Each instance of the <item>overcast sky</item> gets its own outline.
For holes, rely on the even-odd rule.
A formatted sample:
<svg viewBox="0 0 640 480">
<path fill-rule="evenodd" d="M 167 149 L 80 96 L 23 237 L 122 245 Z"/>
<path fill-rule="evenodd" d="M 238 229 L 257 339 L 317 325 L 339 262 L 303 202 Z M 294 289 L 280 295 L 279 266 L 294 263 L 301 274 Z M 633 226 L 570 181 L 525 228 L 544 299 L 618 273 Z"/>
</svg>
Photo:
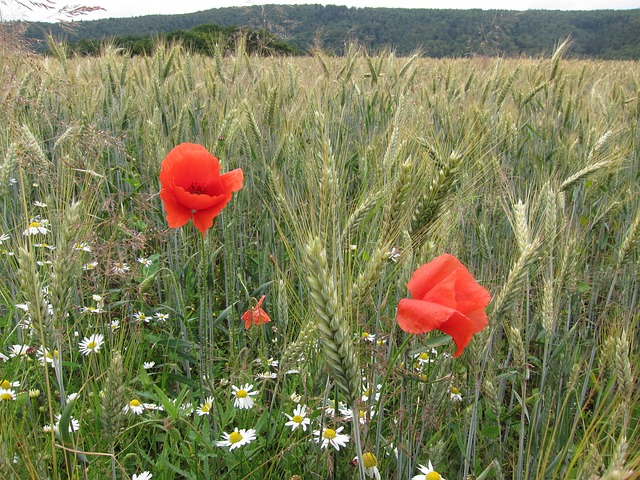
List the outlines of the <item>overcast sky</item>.
<svg viewBox="0 0 640 480">
<path fill-rule="evenodd" d="M 273 0 L 269 1 L 255 0 L 131 0 L 60 0 L 55 3 L 60 6 L 81 4 L 91 6 L 95 5 L 103 7 L 104 11 L 94 12 L 81 18 L 87 20 L 114 17 L 128 17 L 152 14 L 165 14 L 188 13 L 214 8 L 266 4 L 331 4 L 346 5 L 350 7 L 439 8 L 471 9 L 469 8 L 518 10 L 537 9 L 571 10 L 622 9 L 640 8 L 640 0 L 353 0 L 319 1 Z M 0 0 L 0 13 L 3 19 L 47 20 L 52 14 L 39 8 L 32 12 L 16 6 L 15 0 Z"/>
</svg>

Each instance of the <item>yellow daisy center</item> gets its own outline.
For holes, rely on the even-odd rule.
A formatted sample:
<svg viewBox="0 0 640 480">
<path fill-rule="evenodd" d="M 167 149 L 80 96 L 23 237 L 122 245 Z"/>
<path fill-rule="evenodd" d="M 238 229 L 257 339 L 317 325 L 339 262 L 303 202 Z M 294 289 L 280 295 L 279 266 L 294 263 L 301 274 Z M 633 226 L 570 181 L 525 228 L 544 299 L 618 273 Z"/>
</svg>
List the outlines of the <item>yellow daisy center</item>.
<svg viewBox="0 0 640 480">
<path fill-rule="evenodd" d="M 13 400 L 13 396 L 12 394 L 7 392 L 8 393 L 2 393 L 1 397 L 0 395 L 0 400 L 4 401 Z"/>
<path fill-rule="evenodd" d="M 139 400 L 135 399 L 134 399 L 130 401 L 130 406 L 133 407 L 139 407 L 141 404 Z"/>
<path fill-rule="evenodd" d="M 442 477 L 441 476 L 438 472 L 433 471 L 428 473 L 425 476 L 425 480 L 441 480 Z"/>
<path fill-rule="evenodd" d="M 363 332 L 362 334 L 362 338 L 365 339 L 367 339 L 368 338 L 370 334 L 367 332 Z"/>
<path fill-rule="evenodd" d="M 9 389 L 11 386 L 10 381 L 9 383 L 6 379 L 1 382 L 3 383 L 0 383 L 0 387 L 4 389 Z"/>
<path fill-rule="evenodd" d="M 87 345 L 86 349 L 87 348 L 89 350 L 94 350 L 92 349 L 96 348 L 97 344 L 95 341 L 90 341 Z"/>
<path fill-rule="evenodd" d="M 456 395 L 459 394 L 459 389 L 455 387 L 452 387 L 451 389 L 451 393 Z"/>
<path fill-rule="evenodd" d="M 336 434 L 335 430 L 328 428 L 323 432 L 323 438 L 329 440 L 335 439 L 336 438 Z"/>
<path fill-rule="evenodd" d="M 38 222 L 35 221 L 31 222 L 30 221 L 29 227 L 32 228 L 37 228 L 41 226 L 42 225 Z"/>
<path fill-rule="evenodd" d="M 201 410 L 203 412 L 210 412 L 211 408 L 211 404 L 207 403 L 206 403 L 202 405 Z"/>
<path fill-rule="evenodd" d="M 363 454 L 363 464 L 365 468 L 373 468 L 377 466 L 377 460 L 374 454 L 370 453 L 371 452 L 367 452 Z"/>
<path fill-rule="evenodd" d="M 229 442 L 234 444 L 241 441 L 243 437 L 242 436 L 239 432 L 235 431 L 229 435 Z"/>
<path fill-rule="evenodd" d="M 419 356 L 419 359 L 424 361 L 428 360 L 429 356 L 426 352 L 422 352 Z"/>
<path fill-rule="evenodd" d="M 243 389 L 241 389 L 236 392 L 236 396 L 239 398 L 246 398 L 248 395 L 247 391 Z"/>
<path fill-rule="evenodd" d="M 301 415 L 295 415 L 292 417 L 292 421 L 296 423 L 302 423 L 304 419 Z"/>
<path fill-rule="evenodd" d="M 366 411 L 362 410 L 360 410 L 359 413 L 359 417 L 360 419 L 364 419 L 366 416 Z"/>
</svg>

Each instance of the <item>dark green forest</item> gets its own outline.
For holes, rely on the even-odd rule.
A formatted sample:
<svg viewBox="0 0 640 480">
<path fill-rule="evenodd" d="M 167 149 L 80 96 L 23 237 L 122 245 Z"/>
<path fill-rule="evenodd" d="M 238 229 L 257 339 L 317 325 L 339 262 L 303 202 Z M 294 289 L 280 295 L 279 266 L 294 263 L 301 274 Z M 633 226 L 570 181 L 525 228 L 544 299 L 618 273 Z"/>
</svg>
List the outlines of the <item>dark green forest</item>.
<svg viewBox="0 0 640 480">
<path fill-rule="evenodd" d="M 566 56 L 578 58 L 615 59 L 640 59 L 640 10 L 557 11 L 541 10 L 518 11 L 498 10 L 458 10 L 379 8 L 350 8 L 343 6 L 302 5 L 292 6 L 256 6 L 219 8 L 189 14 L 173 15 L 154 15 L 138 17 L 74 22 L 74 32 L 70 33 L 55 24 L 32 23 L 27 31 L 31 38 L 44 39 L 47 31 L 71 44 L 82 40 L 123 37 L 153 37 L 163 33 L 180 31 L 185 32 L 204 24 L 216 24 L 222 29 L 229 27 L 245 27 L 257 32 L 271 32 L 271 41 L 285 43 L 303 52 L 317 48 L 340 55 L 348 44 L 358 43 L 372 52 L 391 49 L 398 55 L 407 55 L 420 51 L 423 55 L 433 57 L 458 57 L 474 55 L 521 57 L 548 55 L 562 39 L 572 37 L 572 46 Z"/>
</svg>

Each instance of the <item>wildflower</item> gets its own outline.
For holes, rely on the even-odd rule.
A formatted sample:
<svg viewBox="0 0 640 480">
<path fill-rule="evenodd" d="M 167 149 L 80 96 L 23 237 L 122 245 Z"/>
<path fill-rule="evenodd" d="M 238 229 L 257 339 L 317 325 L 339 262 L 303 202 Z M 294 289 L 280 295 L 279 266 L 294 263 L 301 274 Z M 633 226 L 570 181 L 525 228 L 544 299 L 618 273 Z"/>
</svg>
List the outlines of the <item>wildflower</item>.
<svg viewBox="0 0 640 480">
<path fill-rule="evenodd" d="M 2 244 L 10 239 L 10 236 L 7 234 L 1 234 L 0 237 L 0 245 L 2 245 Z"/>
<path fill-rule="evenodd" d="M 349 440 L 349 436 L 344 434 L 339 433 L 344 429 L 344 427 L 340 427 L 336 430 L 329 428 L 324 428 L 321 433 L 318 429 L 312 433 L 318 437 L 316 441 L 320 443 L 321 441 L 321 448 L 327 448 L 329 444 L 334 447 L 338 452 L 341 447 L 345 447 Z"/>
<path fill-rule="evenodd" d="M 462 396 L 460 393 L 459 389 L 456 387 L 452 387 L 450 391 L 450 400 L 453 402 L 458 402 L 462 401 Z"/>
<path fill-rule="evenodd" d="M 364 331 L 361 335 L 361 339 L 370 342 L 374 342 L 376 337 L 375 334 L 371 334 L 368 332 Z"/>
<path fill-rule="evenodd" d="M 53 432 L 57 435 L 59 435 L 59 424 L 61 416 L 60 414 L 55 415 L 55 420 L 56 420 L 54 424 L 45 425 L 43 428 L 43 432 Z M 79 431 L 80 427 L 79 421 L 71 416 L 69 422 L 69 434 L 74 432 Z"/>
<path fill-rule="evenodd" d="M 245 329 L 249 329 L 253 325 L 260 325 L 264 323 L 270 322 L 271 320 L 267 313 L 261 308 L 261 306 L 265 298 L 264 294 L 259 300 L 256 305 L 252 310 L 248 310 L 243 314 L 242 319 L 245 324 Z"/>
<path fill-rule="evenodd" d="M 240 168 L 224 174 L 220 174 L 220 165 L 218 159 L 207 151 L 203 146 L 197 144 L 183 143 L 171 150 L 161 164 L 160 181 L 161 185 L 160 196 L 163 202 L 168 225 L 172 228 L 179 228 L 192 219 L 195 227 L 205 236 L 208 229 L 212 227 L 214 219 L 232 198 L 232 192 L 237 192 L 242 188 L 243 180 L 243 172 Z"/>
<path fill-rule="evenodd" d="M 53 364 L 55 359 L 57 361 L 59 358 L 59 353 L 57 349 L 55 349 L 51 352 L 43 346 L 40 346 L 37 352 L 36 351 L 37 358 L 43 365 L 47 364 Z"/>
<path fill-rule="evenodd" d="M 415 271 L 407 286 L 413 299 L 401 299 L 398 305 L 397 322 L 404 331 L 414 334 L 422 334 L 436 329 L 452 337 L 457 347 L 454 357 L 459 356 L 471 339 L 472 335 L 482 330 L 488 324 L 485 309 L 491 299 L 489 292 L 477 283 L 471 274 L 457 258 L 448 254 L 443 254 Z"/>
<path fill-rule="evenodd" d="M 148 323 L 150 322 L 151 317 L 149 317 L 144 313 L 140 311 L 137 311 L 137 312 L 133 314 L 134 319 L 141 322 Z"/>
<path fill-rule="evenodd" d="M 85 243 L 76 243 L 73 245 L 73 249 L 77 251 L 93 252 L 89 244 Z"/>
<path fill-rule="evenodd" d="M 47 204 L 43 202 L 38 201 L 34 201 L 33 204 L 34 206 L 42 208 L 46 208 L 47 206 Z"/>
<path fill-rule="evenodd" d="M 70 393 L 67 397 L 66 399 L 68 403 L 73 401 L 77 399 L 79 394 L 76 392 L 74 393 Z"/>
<path fill-rule="evenodd" d="M 116 262 L 112 267 L 112 269 L 111 269 L 113 273 L 121 275 L 126 273 L 126 272 L 130 271 L 130 268 L 127 263 L 121 262 Z"/>
<path fill-rule="evenodd" d="M 137 415 L 141 415 L 145 409 L 145 407 L 139 400 L 134 398 L 122 409 L 123 413 L 133 412 L 133 413 Z"/>
<path fill-rule="evenodd" d="M 164 322 L 168 320 L 169 318 L 169 314 L 165 313 L 156 312 L 154 315 L 155 319 L 159 322 Z"/>
<path fill-rule="evenodd" d="M 386 252 L 386 254 L 387 258 L 395 263 L 397 262 L 401 255 L 400 251 L 394 247 L 393 247 L 391 251 Z"/>
<path fill-rule="evenodd" d="M 0 388 L 9 389 L 13 387 L 16 388 L 20 386 L 20 382 L 18 381 L 9 382 L 7 379 L 5 379 L 1 382 L 0 383 Z"/>
<path fill-rule="evenodd" d="M 426 365 L 433 362 L 434 361 L 432 357 L 431 358 L 427 352 L 421 352 L 421 353 L 414 355 L 414 359 L 418 362 L 419 365 Z"/>
<path fill-rule="evenodd" d="M 117 320 L 112 320 L 110 323 L 110 327 L 112 331 L 112 332 L 118 330 L 120 327 L 120 321 L 116 319 Z"/>
<path fill-rule="evenodd" d="M 343 402 L 337 402 L 334 400 L 330 398 L 328 398 L 326 404 L 324 408 L 325 414 L 328 416 L 334 416 L 336 412 L 336 407 L 339 411 L 347 409 L 347 405 Z"/>
<path fill-rule="evenodd" d="M 206 398 L 204 403 L 200 405 L 200 407 L 196 409 L 196 413 L 200 416 L 209 415 L 212 409 L 213 405 L 213 397 L 210 396 Z"/>
<path fill-rule="evenodd" d="M 300 402 L 302 397 L 298 393 L 294 392 L 290 395 L 290 399 L 295 403 L 299 403 Z"/>
<path fill-rule="evenodd" d="M 429 461 L 428 466 L 420 465 L 419 464 L 418 468 L 421 474 L 413 476 L 411 480 L 446 480 L 438 472 L 434 470 L 431 462 Z"/>
<path fill-rule="evenodd" d="M 93 270 L 98 266 L 98 262 L 96 262 L 95 261 L 83 265 L 82 269 L 86 271 Z"/>
<path fill-rule="evenodd" d="M 272 372 L 261 372 L 256 375 L 256 379 L 259 380 L 269 380 L 277 378 L 277 374 L 276 374 Z"/>
<path fill-rule="evenodd" d="M 25 357 L 29 352 L 31 348 L 30 346 L 26 345 L 22 345 L 14 344 L 9 348 L 10 352 L 9 356 L 12 358 L 15 357 Z"/>
<path fill-rule="evenodd" d="M 293 417 L 285 413 L 285 416 L 290 420 L 284 424 L 286 426 L 290 426 L 293 432 L 300 426 L 306 432 L 307 425 L 311 424 L 310 423 L 310 419 L 306 416 L 306 406 L 302 405 L 298 405 L 293 412 Z"/>
<path fill-rule="evenodd" d="M 234 402 L 234 406 L 240 409 L 251 409 L 254 403 L 251 397 L 258 394 L 257 390 L 252 392 L 253 386 L 247 383 L 239 388 L 232 384 L 233 394 L 235 398 Z"/>
<path fill-rule="evenodd" d="M 376 402 L 379 400 L 380 396 L 380 391 L 382 387 L 382 385 L 381 384 L 377 384 L 374 392 L 372 392 L 372 388 L 369 384 L 363 383 L 363 393 L 361 397 L 361 398 L 363 402 L 367 402 L 370 397 L 371 397 L 372 393 Z"/>
<path fill-rule="evenodd" d="M 79 349 L 80 353 L 86 356 L 99 351 L 104 342 L 104 336 L 101 334 L 93 334 L 89 337 L 85 337 L 79 344 Z"/>
<path fill-rule="evenodd" d="M 0 354 L 0 360 L 4 362 L 5 362 L 9 360 L 9 359 L 10 358 L 5 355 L 1 353 Z"/>
<path fill-rule="evenodd" d="M 82 307 L 80 310 L 81 313 L 94 314 L 99 314 L 104 312 L 105 311 L 101 308 L 91 306 L 89 307 Z"/>
<path fill-rule="evenodd" d="M 39 389 L 30 389 L 28 392 L 28 397 L 34 399 L 39 397 L 41 393 Z"/>
<path fill-rule="evenodd" d="M 144 403 L 142 404 L 145 410 L 149 410 L 164 411 L 164 407 L 162 405 L 158 405 L 154 403 Z"/>
<path fill-rule="evenodd" d="M 233 450 L 251 442 L 256 439 L 256 431 L 253 429 L 248 429 L 248 430 L 235 428 L 234 431 L 229 434 L 225 432 L 223 435 L 223 440 L 215 442 L 218 447 L 229 447 L 229 450 Z"/>
<path fill-rule="evenodd" d="M 155 362 L 153 361 L 149 361 L 151 362 L 144 362 L 143 364 L 143 368 L 146 370 L 148 370 L 154 367 L 155 366 Z"/>
<path fill-rule="evenodd" d="M 23 235 L 28 236 L 40 234 L 46 234 L 50 232 L 50 231 L 47 227 L 49 224 L 48 220 L 37 217 L 32 219 L 29 224 L 27 228 L 23 231 Z"/>
<path fill-rule="evenodd" d="M 12 389 L 0 388 L 0 401 L 11 401 L 16 399 L 16 394 L 15 390 Z"/>
<path fill-rule="evenodd" d="M 145 267 L 149 267 L 153 265 L 153 263 L 150 259 L 142 257 L 138 257 L 140 258 L 137 258 L 137 262 L 144 266 Z"/>
<path fill-rule="evenodd" d="M 151 479 L 153 475 L 148 471 L 144 471 L 140 474 L 133 474 L 132 479 L 133 480 L 149 480 Z"/>
<path fill-rule="evenodd" d="M 370 452 L 366 452 L 362 455 L 365 474 L 367 477 L 374 478 L 377 480 L 381 479 L 380 473 L 377 467 L 377 460 L 374 454 Z M 353 466 L 358 464 L 358 458 L 355 456 L 352 462 Z"/>
</svg>

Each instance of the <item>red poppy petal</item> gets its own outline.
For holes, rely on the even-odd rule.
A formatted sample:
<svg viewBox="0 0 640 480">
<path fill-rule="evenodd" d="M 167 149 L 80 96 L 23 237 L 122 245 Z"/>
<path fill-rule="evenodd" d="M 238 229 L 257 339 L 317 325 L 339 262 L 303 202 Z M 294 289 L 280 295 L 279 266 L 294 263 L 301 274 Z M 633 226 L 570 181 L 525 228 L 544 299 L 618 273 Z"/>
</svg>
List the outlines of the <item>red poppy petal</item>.
<svg viewBox="0 0 640 480">
<path fill-rule="evenodd" d="M 220 182 L 221 190 L 225 192 L 235 192 L 239 191 L 242 187 L 243 183 L 243 170 L 239 168 L 221 175 L 220 176 Z"/>
<path fill-rule="evenodd" d="M 465 268 L 456 257 L 448 254 L 443 254 L 428 263 L 423 265 L 415 271 L 407 286 L 411 294 L 414 299 L 421 299 L 436 285 L 441 282 L 459 267 Z"/>
<path fill-rule="evenodd" d="M 183 187 L 176 186 L 172 191 L 177 201 L 181 203 L 186 208 L 193 210 L 205 210 L 214 207 L 222 201 L 226 204 L 231 197 L 231 194 L 222 194 L 213 196 L 206 194 L 197 194 L 188 192 Z"/>
<path fill-rule="evenodd" d="M 212 227 L 214 218 L 219 214 L 231 198 L 230 194 L 227 196 L 217 198 L 223 198 L 224 201 L 222 201 L 216 205 L 211 208 L 204 210 L 199 210 L 194 212 L 193 215 L 194 226 L 199 230 L 205 235 L 207 230 Z"/>
<path fill-rule="evenodd" d="M 453 356 L 458 357 L 463 351 L 470 341 L 474 332 L 474 327 L 470 319 L 456 310 L 438 329 L 442 332 L 452 337 L 456 345 L 457 349 Z"/>
<path fill-rule="evenodd" d="M 467 317 L 471 322 L 473 326 L 473 333 L 479 332 L 483 329 L 488 325 L 488 319 L 484 307 L 483 307 L 466 314 Z"/>
<path fill-rule="evenodd" d="M 187 208 L 179 202 L 177 200 L 171 191 L 164 189 L 160 191 L 160 196 L 163 201 L 167 222 L 170 228 L 179 228 L 188 222 L 191 217 L 191 210 Z"/>
<path fill-rule="evenodd" d="M 456 283 L 457 275 L 455 270 L 441 281 L 433 286 L 421 299 L 423 301 L 436 303 L 453 309 L 457 309 L 456 290 Z"/>
<path fill-rule="evenodd" d="M 209 191 L 210 195 L 218 193 L 219 187 L 219 179 L 220 165 L 218 159 L 210 153 L 202 146 L 197 144 L 183 143 L 173 148 L 161 163 L 160 181 L 165 188 L 170 184 L 187 188 L 194 184 L 204 187 L 210 187 L 214 191 Z"/>
<path fill-rule="evenodd" d="M 264 323 L 270 322 L 271 320 L 269 316 L 264 310 L 260 309 L 259 308 L 257 312 L 254 311 L 253 320 L 254 325 L 260 325 Z"/>
<path fill-rule="evenodd" d="M 412 334 L 422 334 L 439 328 L 456 310 L 434 303 L 411 299 L 401 299 L 398 305 L 397 321 L 402 330 Z"/>
</svg>

